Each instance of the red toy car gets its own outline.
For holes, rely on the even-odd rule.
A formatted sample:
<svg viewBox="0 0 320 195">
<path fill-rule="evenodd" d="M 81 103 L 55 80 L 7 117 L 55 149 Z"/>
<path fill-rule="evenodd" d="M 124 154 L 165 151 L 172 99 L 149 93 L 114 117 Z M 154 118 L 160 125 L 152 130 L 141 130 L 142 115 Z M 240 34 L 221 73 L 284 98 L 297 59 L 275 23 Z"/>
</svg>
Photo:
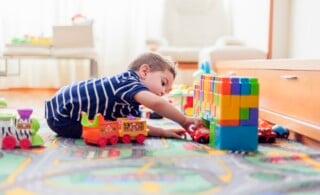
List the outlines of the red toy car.
<svg viewBox="0 0 320 195">
<path fill-rule="evenodd" d="M 267 122 L 263 120 L 259 119 L 258 132 L 259 143 L 274 143 L 277 136 L 276 133 L 274 133 L 272 129 L 272 125 Z"/>
<path fill-rule="evenodd" d="M 206 144 L 209 143 L 209 129 L 204 126 L 202 126 L 199 128 L 195 129 L 193 125 L 191 125 L 187 131 L 188 135 L 189 134 L 193 141 L 200 143 Z"/>
</svg>

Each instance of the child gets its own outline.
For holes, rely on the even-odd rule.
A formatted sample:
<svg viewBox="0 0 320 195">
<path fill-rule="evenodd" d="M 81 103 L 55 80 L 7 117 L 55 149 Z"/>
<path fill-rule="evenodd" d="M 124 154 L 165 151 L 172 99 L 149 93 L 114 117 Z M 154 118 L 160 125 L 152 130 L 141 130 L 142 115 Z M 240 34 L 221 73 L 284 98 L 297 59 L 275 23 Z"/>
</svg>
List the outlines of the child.
<svg viewBox="0 0 320 195">
<path fill-rule="evenodd" d="M 82 127 L 80 122 L 81 116 L 81 111 L 88 112 L 89 118 L 93 118 L 96 113 L 101 113 L 106 120 L 115 120 L 120 117 L 125 117 L 129 115 L 140 116 L 139 105 L 143 105 L 149 108 L 163 116 L 176 122 L 186 129 L 192 124 L 197 126 L 201 123 L 199 119 L 184 116 L 181 112 L 168 102 L 160 97 L 170 91 L 176 74 L 173 62 L 157 54 L 151 53 L 145 53 L 136 58 L 129 66 L 129 70 L 123 73 L 110 77 L 106 77 L 99 79 L 91 79 L 83 81 L 61 88 L 53 98 L 45 103 L 45 115 L 49 127 L 60 136 L 72 138 L 80 138 L 82 133 Z M 148 125 L 150 136 L 168 137 L 179 138 L 184 131 L 183 129 L 170 129 L 166 130 L 158 127 L 153 127 Z"/>
</svg>

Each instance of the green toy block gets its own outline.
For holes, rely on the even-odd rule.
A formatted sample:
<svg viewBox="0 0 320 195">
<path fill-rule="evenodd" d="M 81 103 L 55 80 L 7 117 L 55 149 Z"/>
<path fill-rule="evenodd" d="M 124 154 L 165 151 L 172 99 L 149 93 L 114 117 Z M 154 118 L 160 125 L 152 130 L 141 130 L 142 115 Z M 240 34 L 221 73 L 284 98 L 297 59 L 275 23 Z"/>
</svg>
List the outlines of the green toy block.
<svg viewBox="0 0 320 195">
<path fill-rule="evenodd" d="M 209 146 L 214 147 L 215 147 L 215 133 L 216 121 L 214 120 L 210 122 L 210 127 L 209 136 L 210 134 L 209 139 Z"/>
<path fill-rule="evenodd" d="M 240 108 L 240 120 L 248 120 L 249 118 L 249 108 Z"/>
<path fill-rule="evenodd" d="M 259 95 L 259 86 L 258 79 L 256 78 L 251 78 L 250 77 L 249 82 L 251 86 L 251 93 L 249 94 L 254 95 Z"/>
</svg>

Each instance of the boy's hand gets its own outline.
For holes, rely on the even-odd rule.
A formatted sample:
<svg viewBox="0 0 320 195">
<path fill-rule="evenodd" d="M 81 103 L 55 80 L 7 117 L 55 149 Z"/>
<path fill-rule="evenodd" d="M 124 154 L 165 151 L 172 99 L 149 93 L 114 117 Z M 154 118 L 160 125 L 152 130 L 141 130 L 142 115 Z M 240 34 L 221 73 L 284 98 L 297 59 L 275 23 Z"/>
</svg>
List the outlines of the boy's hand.
<svg viewBox="0 0 320 195">
<path fill-rule="evenodd" d="M 183 129 L 166 129 L 164 130 L 163 131 L 163 137 L 170 138 L 175 138 L 179 139 L 184 138 L 185 140 L 186 136 L 186 131 Z"/>
<path fill-rule="evenodd" d="M 182 125 L 183 128 L 187 130 L 188 130 L 191 125 L 195 126 L 193 127 L 197 129 L 198 128 L 202 125 L 203 125 L 201 120 L 197 118 L 187 117 L 186 118 L 183 124 Z"/>
</svg>

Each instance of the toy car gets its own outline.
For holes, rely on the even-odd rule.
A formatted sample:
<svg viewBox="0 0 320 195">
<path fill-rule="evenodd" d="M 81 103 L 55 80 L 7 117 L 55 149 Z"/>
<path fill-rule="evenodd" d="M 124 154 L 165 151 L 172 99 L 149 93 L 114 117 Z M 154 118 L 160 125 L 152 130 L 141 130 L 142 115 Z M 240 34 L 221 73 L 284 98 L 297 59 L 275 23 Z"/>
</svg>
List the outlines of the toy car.
<svg viewBox="0 0 320 195">
<path fill-rule="evenodd" d="M 270 124 L 266 121 L 260 119 L 259 121 L 258 130 L 258 139 L 259 143 L 274 143 L 277 136 L 272 130 L 272 125 Z"/>
<path fill-rule="evenodd" d="M 272 125 L 272 130 L 276 135 L 278 138 L 283 138 L 287 139 L 289 136 L 289 130 L 286 128 L 280 125 L 274 125 L 273 127 Z"/>
<path fill-rule="evenodd" d="M 195 129 L 193 125 L 191 125 L 187 131 L 188 135 L 189 134 L 193 141 L 200 143 L 206 144 L 209 143 L 209 129 L 204 126 L 202 126 L 199 128 Z"/>
</svg>

